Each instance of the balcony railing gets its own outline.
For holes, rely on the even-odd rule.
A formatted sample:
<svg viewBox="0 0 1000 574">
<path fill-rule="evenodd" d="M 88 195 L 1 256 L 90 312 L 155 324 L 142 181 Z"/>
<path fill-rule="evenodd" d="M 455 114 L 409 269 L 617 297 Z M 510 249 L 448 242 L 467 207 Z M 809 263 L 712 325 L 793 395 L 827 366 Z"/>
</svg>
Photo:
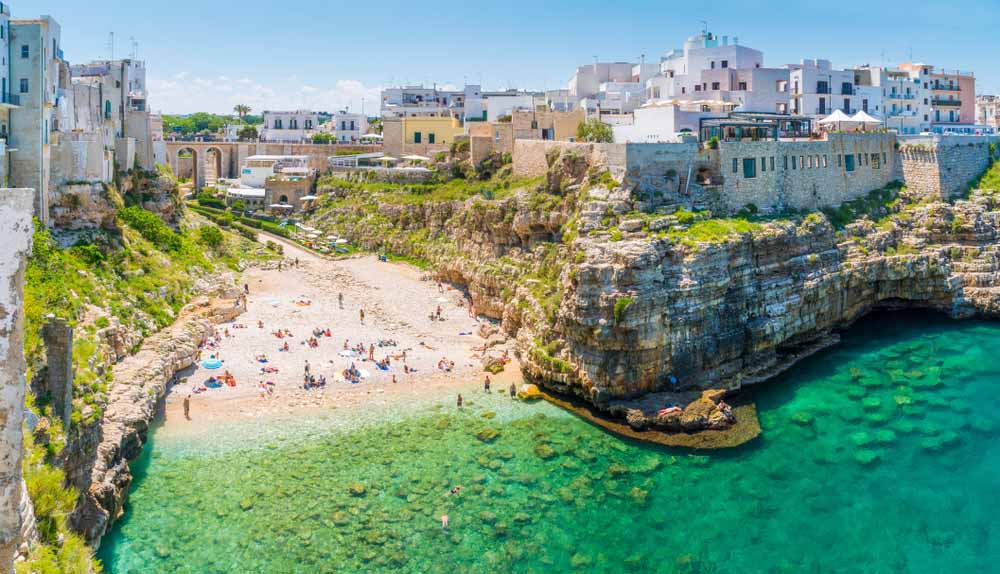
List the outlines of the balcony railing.
<svg viewBox="0 0 1000 574">
<path fill-rule="evenodd" d="M 3 92 L 5 93 L 0 94 L 0 103 L 17 106 L 20 106 L 20 96 L 16 94 L 12 94 L 8 92 Z"/>
<path fill-rule="evenodd" d="M 817 94 L 831 94 L 831 88 L 827 86 L 828 87 L 817 86 L 816 93 Z"/>
<path fill-rule="evenodd" d="M 941 84 L 931 84 L 931 88 L 936 91 L 945 91 L 960 92 L 961 90 L 959 85 Z"/>
<path fill-rule="evenodd" d="M 933 106 L 954 107 L 960 107 L 961 105 L 960 100 L 933 98 L 931 102 Z"/>
<path fill-rule="evenodd" d="M 886 96 L 887 99 L 902 100 L 912 100 L 916 98 L 915 94 L 891 93 Z"/>
</svg>

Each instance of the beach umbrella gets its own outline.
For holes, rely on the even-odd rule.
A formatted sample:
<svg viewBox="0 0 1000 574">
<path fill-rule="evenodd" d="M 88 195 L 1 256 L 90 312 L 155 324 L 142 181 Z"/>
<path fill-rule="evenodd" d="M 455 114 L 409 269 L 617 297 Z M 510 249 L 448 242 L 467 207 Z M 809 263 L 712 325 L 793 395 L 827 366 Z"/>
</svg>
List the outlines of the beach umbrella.
<svg viewBox="0 0 1000 574">
<path fill-rule="evenodd" d="M 425 162 L 430 161 L 430 158 L 424 156 L 416 155 L 409 155 L 401 157 L 404 160 L 414 162 Z"/>
<path fill-rule="evenodd" d="M 343 239 L 337 239 L 335 243 L 339 245 L 345 244 L 348 243 L 347 239 Z"/>
</svg>

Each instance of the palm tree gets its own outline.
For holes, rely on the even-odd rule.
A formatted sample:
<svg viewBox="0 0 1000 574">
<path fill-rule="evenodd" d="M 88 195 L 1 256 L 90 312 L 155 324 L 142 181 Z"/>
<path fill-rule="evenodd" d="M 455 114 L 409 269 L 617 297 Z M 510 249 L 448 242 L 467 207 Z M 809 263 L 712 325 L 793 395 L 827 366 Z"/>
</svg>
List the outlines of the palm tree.
<svg viewBox="0 0 1000 574">
<path fill-rule="evenodd" d="M 251 112 L 251 107 L 247 105 L 239 104 L 234 106 L 233 110 L 238 114 L 241 124 L 246 116 Z"/>
</svg>

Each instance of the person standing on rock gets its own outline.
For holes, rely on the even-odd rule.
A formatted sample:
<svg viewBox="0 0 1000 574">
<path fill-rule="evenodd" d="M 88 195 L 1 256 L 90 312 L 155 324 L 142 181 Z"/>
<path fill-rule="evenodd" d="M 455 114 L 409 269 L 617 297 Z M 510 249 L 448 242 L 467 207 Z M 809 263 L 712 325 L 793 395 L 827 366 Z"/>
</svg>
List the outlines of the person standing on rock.
<svg viewBox="0 0 1000 574">
<path fill-rule="evenodd" d="M 485 378 L 484 385 L 484 392 L 489 394 L 491 386 L 491 382 L 489 377 L 488 374 Z"/>
<path fill-rule="evenodd" d="M 183 405 L 184 415 L 187 420 L 191 420 L 190 413 L 190 405 L 191 395 L 189 394 L 183 399 Z"/>
<path fill-rule="evenodd" d="M 364 324 L 365 317 L 365 313 L 363 309 L 360 309 L 359 311 L 359 315 L 361 324 Z"/>
<path fill-rule="evenodd" d="M 462 408 L 463 404 L 463 399 L 461 394 L 458 394 L 457 399 L 457 406 L 460 410 Z"/>
<path fill-rule="evenodd" d="M 308 360 L 305 361 L 304 372 L 307 378 L 308 377 L 310 373 L 310 365 L 308 361 Z"/>
</svg>

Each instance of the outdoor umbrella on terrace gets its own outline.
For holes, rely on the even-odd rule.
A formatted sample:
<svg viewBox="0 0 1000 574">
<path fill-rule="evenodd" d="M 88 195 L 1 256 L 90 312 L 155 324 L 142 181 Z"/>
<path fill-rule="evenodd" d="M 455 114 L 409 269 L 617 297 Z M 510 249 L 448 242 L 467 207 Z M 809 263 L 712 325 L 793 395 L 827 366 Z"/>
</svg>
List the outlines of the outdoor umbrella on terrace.
<svg viewBox="0 0 1000 574">
<path fill-rule="evenodd" d="M 426 162 L 430 161 L 430 158 L 424 156 L 416 155 L 408 155 L 401 158 L 406 161 L 415 162 Z"/>
<path fill-rule="evenodd" d="M 837 109 L 825 118 L 817 122 L 821 126 L 832 126 L 836 125 L 838 130 L 843 131 L 843 124 L 854 125 L 860 123 L 845 114 L 841 110 Z"/>
<path fill-rule="evenodd" d="M 851 117 L 852 120 L 861 123 L 864 127 L 873 126 L 879 126 L 884 122 L 870 115 L 863 111 L 858 111 L 855 115 Z"/>
</svg>

